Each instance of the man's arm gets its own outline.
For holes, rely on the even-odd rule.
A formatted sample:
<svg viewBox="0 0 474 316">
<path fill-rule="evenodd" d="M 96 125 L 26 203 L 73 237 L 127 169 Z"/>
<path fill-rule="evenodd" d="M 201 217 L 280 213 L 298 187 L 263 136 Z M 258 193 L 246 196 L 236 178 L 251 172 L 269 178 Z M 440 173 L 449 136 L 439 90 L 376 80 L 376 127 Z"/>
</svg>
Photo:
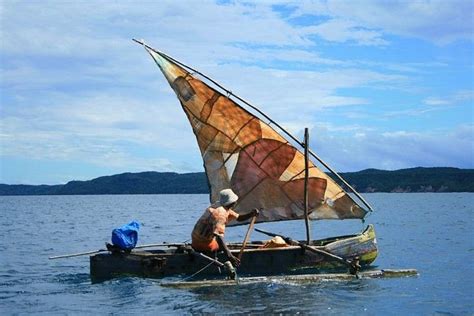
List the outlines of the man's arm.
<svg viewBox="0 0 474 316">
<path fill-rule="evenodd" d="M 224 250 L 227 256 L 232 262 L 235 265 L 233 266 L 237 266 L 240 264 L 240 260 L 237 257 L 233 256 L 223 239 L 223 237 L 217 234 L 214 234 L 215 237 L 219 245 L 219 249 Z"/>
<path fill-rule="evenodd" d="M 253 210 L 246 214 L 241 214 L 237 219 L 239 222 L 247 220 L 253 217 L 254 217 L 258 216 L 259 212 L 259 210 L 257 209 L 253 209 Z"/>
</svg>

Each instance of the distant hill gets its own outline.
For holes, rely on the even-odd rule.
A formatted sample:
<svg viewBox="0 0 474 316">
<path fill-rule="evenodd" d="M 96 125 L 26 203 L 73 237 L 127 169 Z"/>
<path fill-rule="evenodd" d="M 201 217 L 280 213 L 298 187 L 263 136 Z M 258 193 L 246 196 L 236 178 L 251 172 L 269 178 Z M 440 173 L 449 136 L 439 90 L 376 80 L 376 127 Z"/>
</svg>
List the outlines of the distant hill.
<svg viewBox="0 0 474 316">
<path fill-rule="evenodd" d="M 372 169 L 368 169 L 357 172 L 347 173 L 341 173 L 344 179 L 360 192 L 474 192 L 474 169 L 463 169 L 443 167 L 431 168 L 425 168 L 420 167 L 391 171 Z"/>
<path fill-rule="evenodd" d="M 14 185 L 0 184 L 0 195 L 82 195 L 117 194 L 196 194 L 209 192 L 207 179 L 204 173 L 189 173 L 181 174 L 169 172 L 162 173 L 158 172 L 143 172 L 139 173 L 126 173 L 101 177 L 87 181 L 71 181 L 63 185 Z M 474 169 L 442 168 L 424 168 L 420 167 L 393 171 L 370 169 L 354 172 L 340 173 L 354 188 L 363 193 L 370 192 L 474 192 Z"/>
<path fill-rule="evenodd" d="M 189 173 L 181 174 L 170 172 L 161 173 L 159 172 L 143 172 L 139 173 L 126 173 L 109 176 L 105 176 L 86 181 L 71 181 L 63 185 L 12 185 L 0 184 L 0 195 L 86 195 L 109 194 L 180 194 L 191 193 L 196 194 L 209 192 L 207 183 L 207 179 L 204 173 Z"/>
</svg>

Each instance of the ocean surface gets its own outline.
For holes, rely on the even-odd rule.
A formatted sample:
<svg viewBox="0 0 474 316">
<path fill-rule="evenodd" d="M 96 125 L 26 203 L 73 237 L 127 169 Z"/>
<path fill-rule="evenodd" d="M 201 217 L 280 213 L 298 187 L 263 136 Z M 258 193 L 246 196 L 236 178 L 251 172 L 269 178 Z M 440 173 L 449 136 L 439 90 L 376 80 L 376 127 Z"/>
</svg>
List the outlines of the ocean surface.
<svg viewBox="0 0 474 316">
<path fill-rule="evenodd" d="M 379 268 L 417 268 L 420 276 L 391 279 L 365 279 L 353 281 L 329 281 L 317 283 L 265 282 L 255 284 L 193 289 L 178 289 L 162 287 L 159 280 L 126 277 L 92 285 L 89 276 L 89 256 L 48 261 L 49 256 L 101 249 L 110 240 L 111 230 L 135 219 L 141 223 L 139 244 L 188 241 L 194 223 L 208 204 L 208 195 L 135 195 L 81 196 L 0 196 L 0 315 L 31 314 L 137 314 L 145 315 L 168 314 L 243 314 L 404 315 L 474 315 L 474 193 L 439 193 L 379 194 L 364 194 L 376 211 L 367 218 L 366 222 L 375 224 L 380 254 L 374 264 Z M 311 222 L 313 239 L 362 231 L 366 225 L 357 220 Z M 255 225 L 260 228 L 305 240 L 304 220 Z M 248 226 L 227 228 L 226 241 L 242 241 Z M 266 236 L 254 231 L 251 240 L 267 240 Z"/>
</svg>

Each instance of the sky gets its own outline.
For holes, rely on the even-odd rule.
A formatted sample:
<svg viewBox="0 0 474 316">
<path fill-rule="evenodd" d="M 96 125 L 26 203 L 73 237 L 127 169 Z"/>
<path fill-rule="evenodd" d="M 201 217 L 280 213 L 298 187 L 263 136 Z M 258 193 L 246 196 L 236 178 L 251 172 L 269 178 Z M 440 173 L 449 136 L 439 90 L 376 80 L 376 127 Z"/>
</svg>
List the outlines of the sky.
<svg viewBox="0 0 474 316">
<path fill-rule="evenodd" d="M 0 0 L 0 183 L 17 184 L 57 184 L 126 172 L 156 171 L 201 172 L 203 167 L 195 137 L 175 95 L 146 51 L 131 40 L 137 38 L 206 74 L 259 108 L 301 140 L 305 126 L 309 128 L 311 149 L 340 173 L 371 168 L 394 170 L 403 168 L 444 166 L 474 169 L 474 6 L 471 0 L 433 1 L 377 1 L 373 0 L 331 1 L 37 1 Z"/>
</svg>

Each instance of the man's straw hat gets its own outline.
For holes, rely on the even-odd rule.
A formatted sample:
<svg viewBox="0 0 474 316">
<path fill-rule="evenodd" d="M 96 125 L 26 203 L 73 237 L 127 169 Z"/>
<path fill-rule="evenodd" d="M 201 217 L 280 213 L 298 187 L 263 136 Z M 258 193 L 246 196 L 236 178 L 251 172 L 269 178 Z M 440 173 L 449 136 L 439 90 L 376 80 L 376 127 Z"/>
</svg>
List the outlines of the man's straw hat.
<svg viewBox="0 0 474 316">
<path fill-rule="evenodd" d="M 220 196 L 220 204 L 223 206 L 227 206 L 233 203 L 234 203 L 238 200 L 238 196 L 230 189 L 223 189 L 225 190 L 221 190 L 219 194 Z"/>
</svg>

